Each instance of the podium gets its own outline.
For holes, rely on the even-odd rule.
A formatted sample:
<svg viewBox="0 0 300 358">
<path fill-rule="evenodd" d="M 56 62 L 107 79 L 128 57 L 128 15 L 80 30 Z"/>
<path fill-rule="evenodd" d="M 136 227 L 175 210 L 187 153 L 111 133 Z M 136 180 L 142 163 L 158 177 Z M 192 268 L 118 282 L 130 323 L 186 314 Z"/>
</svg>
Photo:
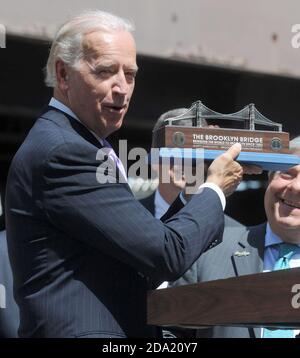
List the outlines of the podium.
<svg viewBox="0 0 300 358">
<path fill-rule="evenodd" d="M 148 292 L 148 324 L 162 326 L 176 326 L 190 328 L 202 328 L 212 326 L 270 327 L 299 329 L 300 325 L 300 268 L 283 270 L 242 276 L 158 290 Z"/>
</svg>

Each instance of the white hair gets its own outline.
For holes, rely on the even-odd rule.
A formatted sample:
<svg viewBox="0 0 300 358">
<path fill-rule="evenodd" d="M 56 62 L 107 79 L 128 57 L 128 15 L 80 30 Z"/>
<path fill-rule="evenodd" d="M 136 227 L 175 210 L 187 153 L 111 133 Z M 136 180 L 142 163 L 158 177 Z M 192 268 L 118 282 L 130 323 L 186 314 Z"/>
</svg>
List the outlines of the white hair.
<svg viewBox="0 0 300 358">
<path fill-rule="evenodd" d="M 59 59 L 60 59 L 69 66 L 73 68 L 77 68 L 79 62 L 84 56 L 82 45 L 82 38 L 87 34 L 96 31 L 109 31 L 124 30 L 130 32 L 134 32 L 134 25 L 128 20 L 109 13 L 98 10 L 91 10 L 83 13 L 66 22 L 58 31 L 53 41 L 45 70 L 46 74 L 45 78 L 45 82 L 48 87 L 55 87 L 57 83 L 55 63 Z"/>
</svg>

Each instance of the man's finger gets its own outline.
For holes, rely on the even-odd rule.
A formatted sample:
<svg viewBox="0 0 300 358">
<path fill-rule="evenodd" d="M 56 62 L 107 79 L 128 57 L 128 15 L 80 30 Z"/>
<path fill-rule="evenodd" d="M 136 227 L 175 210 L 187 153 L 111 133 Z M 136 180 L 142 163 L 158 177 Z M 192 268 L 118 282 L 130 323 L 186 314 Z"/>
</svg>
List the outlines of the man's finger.
<svg viewBox="0 0 300 358">
<path fill-rule="evenodd" d="M 234 160 L 240 153 L 242 148 L 240 143 L 236 143 L 233 145 L 227 150 L 226 154 L 229 154 L 232 159 Z"/>
</svg>

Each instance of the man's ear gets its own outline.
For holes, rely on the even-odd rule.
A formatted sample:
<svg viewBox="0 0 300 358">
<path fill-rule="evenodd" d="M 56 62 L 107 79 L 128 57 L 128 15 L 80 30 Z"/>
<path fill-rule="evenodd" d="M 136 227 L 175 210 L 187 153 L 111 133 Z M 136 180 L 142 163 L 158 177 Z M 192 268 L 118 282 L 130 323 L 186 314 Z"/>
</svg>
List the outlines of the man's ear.
<svg viewBox="0 0 300 358">
<path fill-rule="evenodd" d="M 276 173 L 276 171 L 269 171 L 268 174 L 268 184 L 272 181 Z"/>
<path fill-rule="evenodd" d="M 64 91 L 68 90 L 68 81 L 69 77 L 68 74 L 68 70 L 67 66 L 62 60 L 58 59 L 55 64 L 56 72 L 57 84 L 59 88 L 62 92 L 66 92 Z"/>
</svg>

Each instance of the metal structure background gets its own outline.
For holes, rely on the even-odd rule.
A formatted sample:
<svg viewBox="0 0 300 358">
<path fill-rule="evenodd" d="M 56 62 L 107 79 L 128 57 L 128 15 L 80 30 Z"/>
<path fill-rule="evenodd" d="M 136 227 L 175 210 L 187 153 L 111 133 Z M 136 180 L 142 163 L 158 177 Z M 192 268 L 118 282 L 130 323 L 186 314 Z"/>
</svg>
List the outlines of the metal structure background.
<svg viewBox="0 0 300 358">
<path fill-rule="evenodd" d="M 136 38 L 140 54 L 168 58 L 176 58 L 186 62 L 203 63 L 212 64 L 276 74 L 288 74 L 294 76 L 300 76 L 299 58 L 300 54 L 300 48 L 296 49 L 292 47 L 292 39 L 296 34 L 295 43 L 300 42 L 297 34 L 292 32 L 292 26 L 299 23 L 300 4 L 298 0 L 279 1 L 269 0 L 254 0 L 250 1 L 230 0 L 223 1 L 215 0 L 148 0 L 48 0 L 1 0 L 0 7 L 0 23 L 5 25 L 8 33 L 18 35 L 43 39 L 52 37 L 57 27 L 68 18 L 86 9 L 99 8 L 103 10 L 110 11 L 133 20 L 137 27 Z"/>
</svg>

